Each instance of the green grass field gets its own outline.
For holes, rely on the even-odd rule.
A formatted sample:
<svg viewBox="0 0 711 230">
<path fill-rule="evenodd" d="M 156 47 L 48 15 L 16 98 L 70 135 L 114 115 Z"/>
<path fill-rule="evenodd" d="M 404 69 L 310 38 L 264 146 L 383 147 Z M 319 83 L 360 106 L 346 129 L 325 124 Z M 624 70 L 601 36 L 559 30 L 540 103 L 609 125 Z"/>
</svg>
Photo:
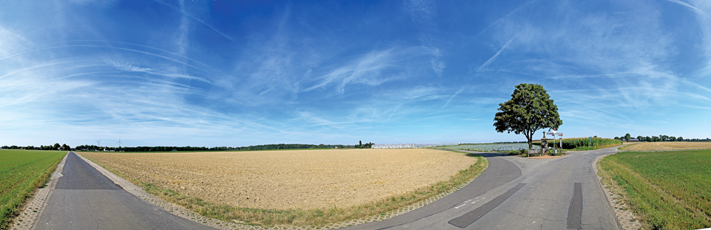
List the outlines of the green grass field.
<svg viewBox="0 0 711 230">
<path fill-rule="evenodd" d="M 0 150 L 0 229 L 7 229 L 12 218 L 17 215 L 22 204 L 32 193 L 37 188 L 44 185 L 58 164 L 67 152 L 61 151 L 10 150 Z"/>
<path fill-rule="evenodd" d="M 650 152 L 623 152 L 605 157 L 597 164 L 604 181 L 612 182 L 625 193 L 625 198 L 635 212 L 642 217 L 642 221 L 647 229 L 695 229 L 711 227 L 711 150 L 695 150 L 693 151 Z"/>
</svg>

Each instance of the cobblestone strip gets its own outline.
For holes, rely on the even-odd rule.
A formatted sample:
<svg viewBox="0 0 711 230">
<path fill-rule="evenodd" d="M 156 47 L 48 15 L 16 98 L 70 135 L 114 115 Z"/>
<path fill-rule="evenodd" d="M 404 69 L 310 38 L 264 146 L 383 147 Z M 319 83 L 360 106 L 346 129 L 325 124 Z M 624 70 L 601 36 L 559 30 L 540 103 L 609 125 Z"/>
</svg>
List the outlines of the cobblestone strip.
<svg viewBox="0 0 711 230">
<path fill-rule="evenodd" d="M 598 156 L 593 163 L 593 167 L 600 183 L 608 200 L 614 211 L 617 218 L 618 222 L 624 230 L 635 230 L 642 229 L 642 225 L 635 217 L 634 213 L 629 208 L 625 202 L 622 196 L 617 193 L 621 193 L 621 190 L 616 193 L 611 191 L 614 189 L 611 185 L 602 185 L 602 179 L 598 173 L 597 164 L 598 160 L 605 156 Z"/>
<path fill-rule="evenodd" d="M 12 222 L 11 230 L 27 230 L 32 228 L 34 224 L 39 218 L 46 205 L 48 199 L 54 189 L 58 180 L 62 176 L 61 172 L 66 161 L 68 153 L 57 166 L 56 170 L 52 174 L 49 181 L 44 187 L 38 189 L 30 200 L 22 207 L 20 215 L 14 218 Z"/>
<path fill-rule="evenodd" d="M 177 205 L 165 201 L 153 195 L 146 192 L 141 188 L 122 178 L 114 174 L 95 163 L 78 154 L 76 154 L 108 178 L 128 192 L 171 213 L 217 229 L 232 230 L 274 229 L 293 230 L 303 230 L 312 229 L 316 230 L 327 229 L 336 229 L 366 223 L 385 220 L 408 212 L 424 206 L 452 193 L 462 188 L 472 182 L 476 177 L 454 188 L 423 201 L 384 214 L 337 223 L 333 223 L 322 226 L 304 226 L 278 225 L 270 227 L 256 226 L 238 223 L 240 221 L 228 222 L 206 217 Z"/>
</svg>

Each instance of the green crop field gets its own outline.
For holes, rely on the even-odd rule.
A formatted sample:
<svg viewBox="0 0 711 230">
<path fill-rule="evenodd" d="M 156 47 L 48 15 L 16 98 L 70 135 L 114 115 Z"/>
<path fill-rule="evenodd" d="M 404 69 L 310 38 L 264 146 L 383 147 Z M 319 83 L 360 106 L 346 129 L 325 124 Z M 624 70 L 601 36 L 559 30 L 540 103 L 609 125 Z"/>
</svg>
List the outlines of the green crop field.
<svg viewBox="0 0 711 230">
<path fill-rule="evenodd" d="M 592 138 L 592 140 L 589 138 L 564 138 L 562 143 L 563 149 L 586 150 L 592 150 L 620 145 L 622 145 L 622 141 L 613 139 L 603 138 Z M 556 147 L 560 146 L 560 139 L 556 139 L 555 143 Z M 553 139 L 548 139 L 549 146 L 553 146 Z M 540 140 L 533 143 L 540 146 Z"/>
<path fill-rule="evenodd" d="M 51 174 L 55 170 L 57 165 L 66 154 L 68 152 L 60 151 L 11 150 L 0 150 L 0 229 L 6 229 L 13 217 L 17 215 L 20 207 L 36 188 L 44 185 Z"/>
<path fill-rule="evenodd" d="M 654 152 L 623 152 L 605 157 L 598 164 L 603 180 L 614 181 L 625 193 L 625 198 L 636 213 L 642 216 L 642 222 L 650 229 L 695 229 L 711 227 L 711 184 L 711 150 L 695 150 L 693 151 Z"/>
</svg>

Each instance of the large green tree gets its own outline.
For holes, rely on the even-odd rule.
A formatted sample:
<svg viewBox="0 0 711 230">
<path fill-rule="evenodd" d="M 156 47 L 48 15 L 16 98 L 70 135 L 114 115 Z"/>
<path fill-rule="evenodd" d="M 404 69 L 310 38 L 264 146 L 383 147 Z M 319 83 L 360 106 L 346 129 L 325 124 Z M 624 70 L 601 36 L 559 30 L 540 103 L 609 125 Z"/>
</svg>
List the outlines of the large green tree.
<svg viewBox="0 0 711 230">
<path fill-rule="evenodd" d="M 531 84 L 523 83 L 516 86 L 510 100 L 504 103 L 499 104 L 500 107 L 494 118 L 496 131 L 501 132 L 507 131 L 509 133 L 522 134 L 527 138 L 528 142 L 529 150 L 532 149 L 532 141 L 534 133 L 538 130 L 546 128 L 557 128 L 562 125 L 562 121 L 559 116 L 558 109 L 544 88 L 538 84 Z"/>
</svg>

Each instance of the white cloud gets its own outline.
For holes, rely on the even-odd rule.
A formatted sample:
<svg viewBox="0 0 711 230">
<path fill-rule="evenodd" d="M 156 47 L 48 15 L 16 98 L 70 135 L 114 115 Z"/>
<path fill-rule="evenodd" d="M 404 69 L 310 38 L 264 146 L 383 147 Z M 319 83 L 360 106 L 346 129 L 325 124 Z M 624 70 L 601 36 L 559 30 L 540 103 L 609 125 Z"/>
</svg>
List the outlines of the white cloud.
<svg viewBox="0 0 711 230">
<path fill-rule="evenodd" d="M 307 92 L 315 89 L 322 88 L 332 83 L 335 84 L 335 90 L 339 93 L 344 93 L 346 86 L 350 84 L 366 84 L 372 86 L 378 85 L 398 78 L 399 76 L 395 75 L 395 77 L 386 75 L 384 72 L 397 67 L 396 62 L 399 57 L 395 57 L 392 50 L 385 50 L 383 51 L 377 51 L 369 53 L 344 65 L 332 70 L 319 78 L 320 82 L 312 86 L 305 89 Z"/>
</svg>

